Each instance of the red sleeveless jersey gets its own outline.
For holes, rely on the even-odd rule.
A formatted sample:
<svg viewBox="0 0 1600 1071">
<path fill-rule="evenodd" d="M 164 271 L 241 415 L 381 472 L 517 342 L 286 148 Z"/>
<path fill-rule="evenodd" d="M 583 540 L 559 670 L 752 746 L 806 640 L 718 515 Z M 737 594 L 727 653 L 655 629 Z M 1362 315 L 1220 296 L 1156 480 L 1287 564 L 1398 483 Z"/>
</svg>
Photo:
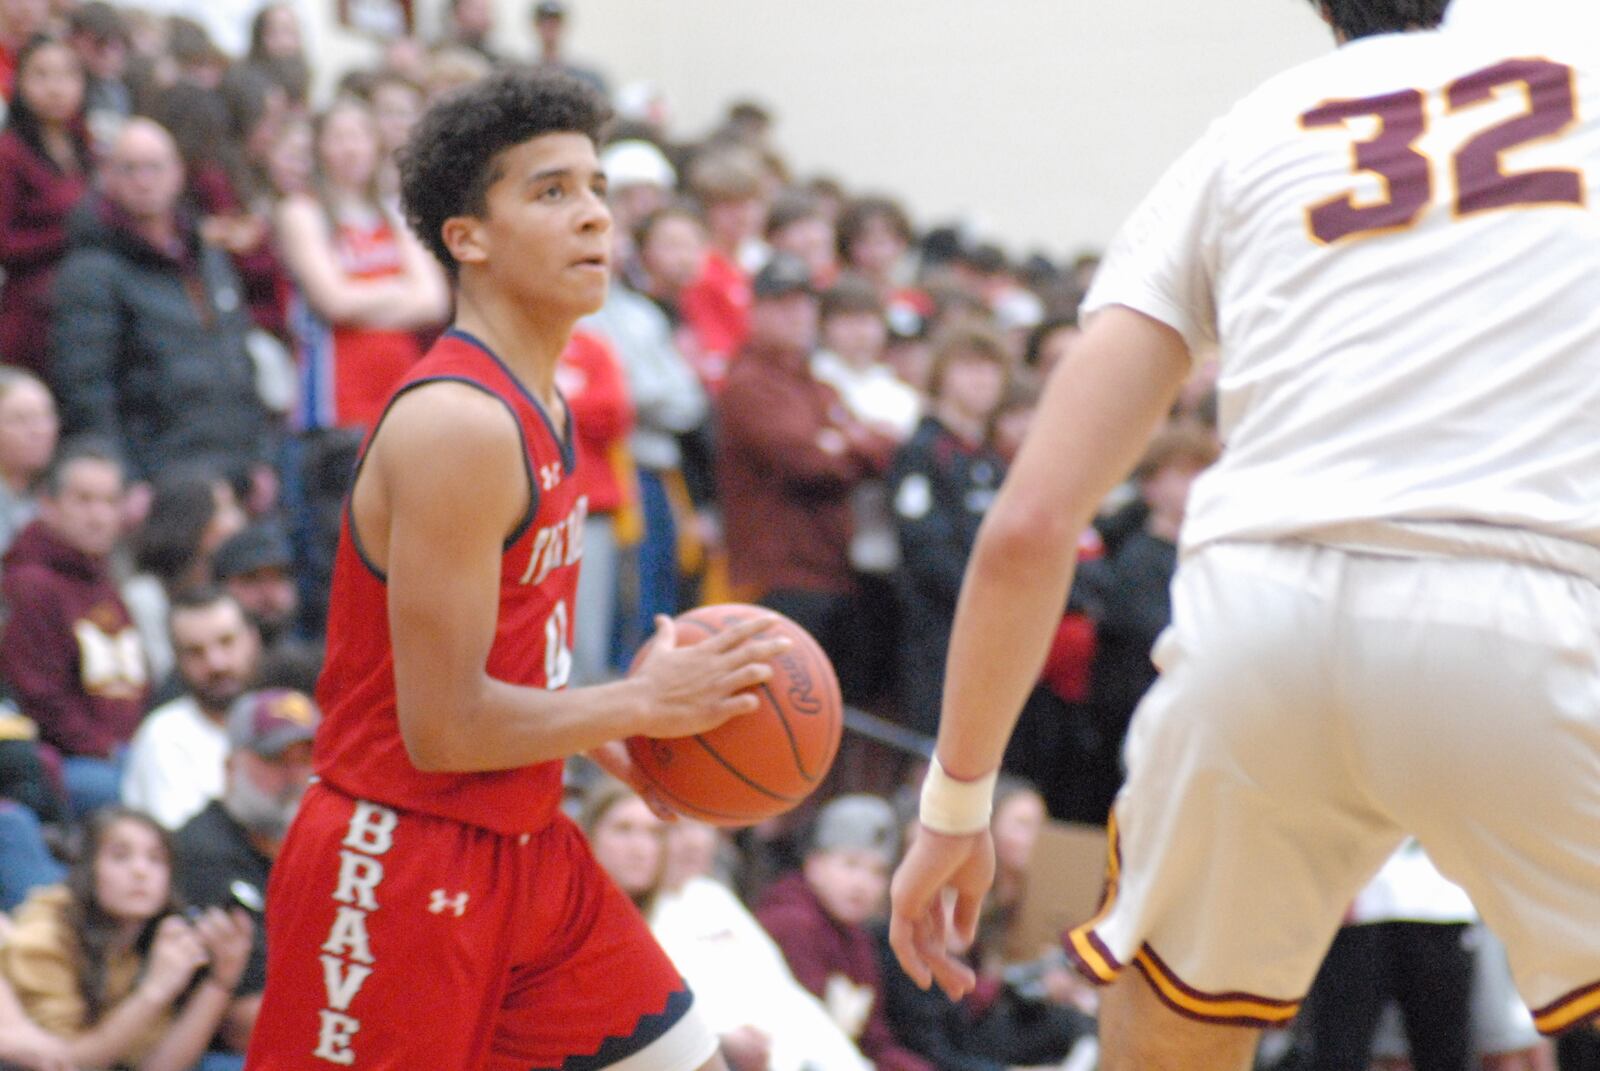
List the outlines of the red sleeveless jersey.
<svg viewBox="0 0 1600 1071">
<path fill-rule="evenodd" d="M 536 832 L 557 812 L 561 796 L 562 765 L 558 760 L 505 771 L 454 773 L 421 772 L 411 763 L 399 731 L 385 578 L 363 552 L 347 500 L 334 569 L 329 611 L 327 656 L 316 694 L 325 716 L 315 742 L 315 772 L 330 785 L 354 797 L 439 816 L 502 833 Z M 571 667 L 572 616 L 587 505 L 573 481 L 572 421 L 568 413 L 566 441 L 560 440 L 542 408 L 485 345 L 452 328 L 404 378 L 388 401 L 422 384 L 442 380 L 464 382 L 497 397 L 515 417 L 521 435 L 532 500 L 529 512 L 504 544 L 496 630 L 486 668 L 493 678 L 517 685 L 555 689 L 565 686 Z M 364 457 L 380 421 L 361 448 Z"/>
</svg>

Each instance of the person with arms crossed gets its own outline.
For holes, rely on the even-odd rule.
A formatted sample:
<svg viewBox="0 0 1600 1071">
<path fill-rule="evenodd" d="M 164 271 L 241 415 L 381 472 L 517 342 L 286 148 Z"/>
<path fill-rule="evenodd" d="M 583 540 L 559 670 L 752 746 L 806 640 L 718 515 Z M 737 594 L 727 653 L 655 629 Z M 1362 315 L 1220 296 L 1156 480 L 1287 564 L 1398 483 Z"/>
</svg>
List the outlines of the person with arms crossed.
<svg viewBox="0 0 1600 1071">
<path fill-rule="evenodd" d="M 1083 971 L 1101 984 L 1104 1069 L 1246 1068 L 1259 1027 L 1291 1019 L 1353 895 L 1408 833 L 1416 836 L 1506 942 L 1518 987 L 1543 1032 L 1556 1033 L 1600 1013 L 1600 550 L 1600 302 L 1600 221 L 1591 209 L 1600 181 L 1600 12 L 1575 0 L 1320 0 L 1342 48 L 1274 79 L 1234 108 L 1172 169 L 1120 233 L 1086 302 L 1087 332 L 1053 375 L 1037 422 L 981 531 L 958 607 L 935 764 L 923 791 L 921 835 L 892 883 L 894 948 L 911 977 L 959 996 L 973 980 L 945 944 L 970 939 L 995 860 L 986 824 L 994 771 L 1064 604 L 1078 534 L 1103 496 L 1133 464 L 1203 347 L 1218 344 L 1223 458 L 1194 483 L 1173 591 L 1174 620 L 1153 654 L 1163 674 L 1135 715 L 1127 746 L 1128 782 L 1113 808 L 1108 891 L 1100 913 L 1064 938 Z"/>
<path fill-rule="evenodd" d="M 268 897 L 268 979 L 247 1064 L 252 1069 L 351 1067 L 721 1069 L 715 1038 L 695 1012 L 690 993 L 633 906 L 597 866 L 576 826 L 560 812 L 562 759 L 589 751 L 610 771 L 639 784 L 619 740 L 630 735 L 689 736 L 756 708 L 744 690 L 768 679 L 785 642 L 765 635 L 766 618 L 681 648 L 666 617 L 648 654 L 626 681 L 562 692 L 571 667 L 572 611 L 586 505 L 574 486 L 571 416 L 554 385 L 555 367 L 575 321 L 601 306 L 608 279 L 609 219 L 595 145 L 608 110 L 593 92 L 567 76 L 505 71 L 441 100 L 421 121 L 400 163 L 407 219 L 457 282 L 456 323 L 400 384 L 362 450 L 336 559 L 326 664 L 316 696 L 325 716 L 313 746 L 315 775 L 274 867 Z"/>
</svg>

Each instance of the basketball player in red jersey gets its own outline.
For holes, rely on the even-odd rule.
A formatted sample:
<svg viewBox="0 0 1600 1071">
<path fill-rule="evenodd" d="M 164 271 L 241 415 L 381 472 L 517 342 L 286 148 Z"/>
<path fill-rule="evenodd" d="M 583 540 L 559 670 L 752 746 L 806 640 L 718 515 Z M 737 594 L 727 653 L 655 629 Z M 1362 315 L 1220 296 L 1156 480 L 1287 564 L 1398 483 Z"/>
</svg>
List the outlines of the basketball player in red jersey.
<svg viewBox="0 0 1600 1071">
<path fill-rule="evenodd" d="M 785 641 L 764 636 L 758 620 L 681 649 L 666 618 L 649 655 L 627 681 L 565 692 L 585 501 L 573 488 L 573 429 L 552 377 L 575 320 L 601 306 L 607 284 L 610 221 L 595 143 L 607 109 L 587 87 L 564 75 L 505 72 L 445 99 L 422 120 L 401 161 L 406 217 L 456 280 L 456 323 L 402 382 L 364 446 L 336 557 L 327 661 L 317 694 L 326 716 L 316 742 L 314 784 L 274 868 L 268 911 L 269 979 L 247 1065 L 256 1071 L 309 1068 L 689 1071 L 723 1064 L 685 986 L 633 907 L 595 864 L 578 829 L 560 813 L 561 759 L 587 750 L 625 779 L 631 774 L 618 740 L 631 734 L 683 737 L 755 708 L 742 690 L 767 679 Z"/>
</svg>

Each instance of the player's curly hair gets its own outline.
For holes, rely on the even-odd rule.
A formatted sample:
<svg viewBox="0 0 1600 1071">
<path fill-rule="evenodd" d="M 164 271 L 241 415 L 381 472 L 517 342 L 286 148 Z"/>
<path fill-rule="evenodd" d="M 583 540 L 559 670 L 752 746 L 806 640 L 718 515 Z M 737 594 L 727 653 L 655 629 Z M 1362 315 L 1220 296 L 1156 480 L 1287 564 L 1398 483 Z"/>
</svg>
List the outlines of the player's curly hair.
<svg viewBox="0 0 1600 1071">
<path fill-rule="evenodd" d="M 1399 32 L 1415 28 L 1431 29 L 1440 23 L 1451 0 L 1311 0 L 1313 6 L 1326 13 L 1335 28 L 1351 40 L 1383 33 Z"/>
<path fill-rule="evenodd" d="M 425 113 L 399 155 L 402 207 L 409 225 L 454 278 L 459 267 L 442 240 L 442 223 L 457 215 L 483 215 L 488 189 L 501 174 L 501 153 L 547 133 L 582 133 L 598 146 L 612 110 L 602 97 L 582 81 L 558 71 L 510 68 L 448 94 Z"/>
</svg>

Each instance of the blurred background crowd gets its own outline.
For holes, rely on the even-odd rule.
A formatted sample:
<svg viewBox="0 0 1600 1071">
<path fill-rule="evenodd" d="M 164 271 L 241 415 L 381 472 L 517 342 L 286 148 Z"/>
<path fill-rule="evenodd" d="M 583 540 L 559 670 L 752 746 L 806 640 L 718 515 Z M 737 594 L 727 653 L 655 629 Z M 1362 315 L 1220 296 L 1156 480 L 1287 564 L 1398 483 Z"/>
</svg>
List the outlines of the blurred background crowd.
<svg viewBox="0 0 1600 1071">
<path fill-rule="evenodd" d="M 238 1067 L 263 980 L 260 928 L 267 873 L 307 777 L 332 552 L 364 431 L 451 315 L 448 285 L 398 213 L 396 153 L 431 100 L 508 62 L 558 67 L 607 94 L 613 74 L 570 56 L 561 0 L 539 0 L 528 8 L 537 55 L 500 56 L 485 0 L 453 0 L 437 41 L 396 33 L 379 64 L 340 72 L 314 71 L 293 6 L 267 3 L 250 18 L 243 55 L 224 52 L 200 23 L 101 0 L 0 0 L 0 1067 Z M 576 620 L 574 685 L 623 673 L 657 613 L 748 600 L 780 610 L 808 628 L 834 659 L 851 710 L 841 761 L 828 785 L 798 813 L 733 838 L 690 821 L 663 827 L 636 796 L 573 766 L 572 810 L 713 1014 L 734 1071 L 872 1065 L 897 1071 L 1093 1066 L 1093 995 L 1072 979 L 1057 949 L 1015 947 L 1033 842 L 1047 818 L 1103 826 L 1121 771 L 1122 736 L 1139 697 L 1153 680 L 1152 644 L 1169 619 L 1168 587 L 1190 484 L 1220 453 L 1213 363 L 1204 358 L 1137 470 L 1114 495 L 1079 549 L 1079 574 L 1035 695 L 1022 715 L 995 817 L 1001 862 L 992 908 L 974 953 L 985 983 L 960 1005 L 914 988 L 885 952 L 880 915 L 889 871 L 908 831 L 907 785 L 916 784 L 936 730 L 942 663 L 965 560 L 988 505 L 1033 418 L 1043 380 L 1078 337 L 1077 311 L 1098 259 L 1091 251 L 1067 261 L 1002 248 L 965 228 L 911 219 L 894 191 L 856 188 L 846 176 L 795 174 L 781 150 L 781 118 L 732 85 L 724 120 L 698 137 L 665 126 L 658 100 L 621 91 L 602 161 L 611 181 L 615 281 L 605 307 L 579 325 L 557 381 L 576 420 L 580 478 L 590 502 Z M 1426 968 L 1462 980 L 1445 1031 L 1466 1039 L 1471 906 L 1398 912 L 1462 952 Z M 1378 1019 L 1386 994 L 1408 992 L 1371 950 L 1345 968 L 1371 991 L 1356 1019 Z M 1347 1015 L 1346 991 L 1319 1003 L 1366 1067 L 1372 1031 Z M 1305 1027 L 1278 1046 L 1280 1061 L 1332 1060 Z M 1573 1039 L 1562 1067 L 1600 1067 L 1585 1038 Z M 1537 1052 L 1530 1042 L 1481 1040 L 1483 1051 Z"/>
</svg>

